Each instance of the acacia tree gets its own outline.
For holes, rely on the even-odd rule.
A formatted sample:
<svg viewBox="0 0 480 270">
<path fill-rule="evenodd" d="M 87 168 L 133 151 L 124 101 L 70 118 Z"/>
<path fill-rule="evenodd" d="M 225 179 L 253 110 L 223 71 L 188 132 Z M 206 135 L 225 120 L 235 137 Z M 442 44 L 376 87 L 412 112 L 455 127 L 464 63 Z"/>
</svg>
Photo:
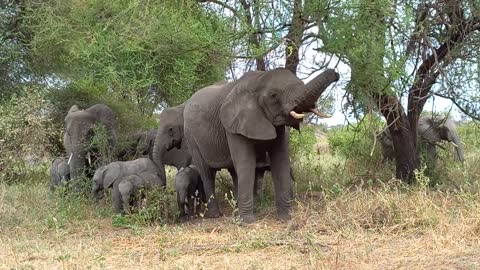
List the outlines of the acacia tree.
<svg viewBox="0 0 480 270">
<path fill-rule="evenodd" d="M 236 32 L 232 39 L 235 45 L 233 53 L 233 57 L 236 59 L 244 60 L 245 71 L 250 69 L 263 70 L 276 67 L 278 63 L 296 74 L 298 70 L 299 65 L 302 60 L 301 53 L 301 47 L 306 45 L 310 40 L 312 36 L 306 35 L 308 31 L 316 26 L 316 22 L 306 16 L 304 1 L 300 0 L 288 1 L 244 0 L 198 0 L 198 2 L 206 3 L 207 10 L 212 10 L 219 15 L 232 21 L 233 26 Z"/>
<path fill-rule="evenodd" d="M 478 99 L 479 78 L 478 73 L 478 48 L 480 44 L 480 5 L 475 1 L 448 0 L 436 1 L 355 0 L 345 1 L 332 1 L 314 0 L 309 2 L 310 10 L 317 20 L 319 28 L 318 37 L 325 45 L 319 49 L 328 54 L 335 54 L 351 67 L 351 80 L 347 90 L 354 101 L 367 111 L 377 108 L 385 118 L 392 136 L 396 157 L 396 176 L 401 179 L 411 182 L 414 170 L 420 165 L 416 147 L 416 132 L 419 117 L 423 110 L 427 99 L 436 94 L 449 98 L 457 105 L 459 109 L 477 119 L 480 114 Z M 406 109 L 401 103 L 402 99 L 408 100 Z"/>
<path fill-rule="evenodd" d="M 82 1 L 66 0 L 26 0 L 25 26 L 32 31 L 32 40 L 29 44 L 32 56 L 32 66 L 38 75 L 66 83 L 89 92 L 96 91 L 95 96 L 106 96 L 128 101 L 136 105 L 146 114 L 151 114 L 160 102 L 171 105 L 180 104 L 187 99 L 194 90 L 222 78 L 230 59 L 228 55 L 229 46 L 228 39 L 223 38 L 229 33 L 228 22 L 223 21 L 215 14 L 206 12 L 196 1 L 167 1 L 115 0 L 111 1 L 93 0 Z"/>
</svg>

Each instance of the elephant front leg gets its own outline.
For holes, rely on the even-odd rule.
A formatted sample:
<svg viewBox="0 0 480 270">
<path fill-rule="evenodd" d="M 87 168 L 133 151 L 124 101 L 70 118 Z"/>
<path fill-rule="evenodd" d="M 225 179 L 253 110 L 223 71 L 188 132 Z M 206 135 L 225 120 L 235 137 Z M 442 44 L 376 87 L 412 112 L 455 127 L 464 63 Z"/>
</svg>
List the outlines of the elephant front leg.
<svg viewBox="0 0 480 270">
<path fill-rule="evenodd" d="M 274 182 L 275 198 L 276 205 L 279 218 L 286 220 L 286 219 L 290 219 L 290 211 L 293 198 L 293 192 L 288 149 L 288 139 L 284 132 L 277 131 L 277 137 L 269 152 L 271 160 L 271 171 Z"/>
<path fill-rule="evenodd" d="M 245 223 L 251 223 L 255 222 L 255 217 L 253 212 L 254 200 L 253 194 L 255 178 L 256 157 L 253 143 L 248 139 L 240 135 L 234 134 L 228 134 L 227 137 L 229 147 L 232 159 L 237 176 L 238 182 L 238 210 L 241 221 Z"/>
</svg>

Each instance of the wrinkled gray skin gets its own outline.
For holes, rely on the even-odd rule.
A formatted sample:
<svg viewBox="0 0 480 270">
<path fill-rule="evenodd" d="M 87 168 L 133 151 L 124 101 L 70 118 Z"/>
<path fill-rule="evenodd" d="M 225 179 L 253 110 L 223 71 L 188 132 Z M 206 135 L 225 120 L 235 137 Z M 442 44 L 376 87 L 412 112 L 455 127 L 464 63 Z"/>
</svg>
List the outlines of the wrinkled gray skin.
<svg viewBox="0 0 480 270">
<path fill-rule="evenodd" d="M 184 104 L 178 106 L 167 108 L 160 113 L 160 124 L 155 138 L 155 142 L 153 148 L 153 152 L 152 159 L 158 167 L 161 180 L 164 185 L 166 185 L 165 165 L 173 166 L 179 169 L 182 167 L 186 167 L 191 164 L 191 156 L 187 147 L 183 140 L 184 131 L 183 126 L 183 116 Z"/>
<path fill-rule="evenodd" d="M 421 143 L 426 145 L 427 153 L 427 164 L 429 164 L 433 167 L 435 167 L 437 155 L 436 145 L 442 141 L 454 142 L 456 151 L 455 156 L 455 160 L 462 162 L 464 161 L 464 153 L 463 146 L 460 140 L 460 138 L 457 132 L 455 123 L 450 119 L 439 116 L 428 115 L 420 117 L 417 129 L 417 134 Z M 395 156 L 393 144 L 389 130 L 385 129 L 380 136 L 380 141 L 382 146 L 383 160 L 394 160 Z"/>
<path fill-rule="evenodd" d="M 175 187 L 177 195 L 177 202 L 180 214 L 179 216 L 182 220 L 182 218 L 187 218 L 196 214 L 199 213 L 200 208 L 195 208 L 195 198 L 198 198 L 201 203 L 203 204 L 207 202 L 206 200 L 202 182 L 199 174 L 196 168 L 192 165 L 187 167 L 180 169 L 177 173 L 175 177 Z"/>
<path fill-rule="evenodd" d="M 157 174 L 155 174 L 148 172 L 144 172 L 146 173 L 135 174 L 127 176 L 121 180 L 118 185 L 118 191 L 121 197 L 122 205 L 121 213 L 131 213 L 132 208 L 137 209 L 141 209 L 141 204 L 145 196 L 145 191 L 150 189 L 161 184 L 160 179 Z"/>
<path fill-rule="evenodd" d="M 164 176 L 164 165 L 169 165 L 177 168 L 186 167 L 191 164 L 191 156 L 184 140 L 184 120 L 183 118 L 184 104 L 164 109 L 160 115 L 160 123 L 153 148 L 153 154 L 152 158 L 155 162 Z M 257 157 L 257 167 L 255 177 L 255 196 L 261 199 L 263 185 L 262 181 L 265 171 L 270 171 L 270 161 L 266 153 L 260 154 Z M 229 167 L 228 170 L 232 177 L 234 187 L 233 189 L 234 197 L 237 198 L 237 187 L 236 174 L 233 167 Z M 213 85 L 220 86 L 226 83 L 226 81 L 219 81 Z M 152 136 L 152 132 L 148 132 L 150 139 Z"/>
<path fill-rule="evenodd" d="M 70 178 L 70 172 L 68 164 L 68 158 L 64 157 L 57 157 L 57 158 L 53 160 L 50 169 L 51 180 L 50 185 L 50 190 L 53 191 L 55 190 L 56 186 L 66 183 Z"/>
<path fill-rule="evenodd" d="M 127 176 L 135 174 L 150 173 L 158 176 L 157 168 L 153 161 L 147 158 L 141 158 L 131 161 L 117 161 L 101 167 L 96 170 L 92 180 L 93 181 L 92 190 L 92 195 L 97 200 L 104 198 L 104 189 L 113 188 L 112 195 L 113 207 L 116 213 L 123 213 L 121 195 L 118 189 L 118 185 L 120 181 Z"/>
<path fill-rule="evenodd" d="M 88 174 L 90 170 L 92 173 L 95 168 L 93 168 L 95 162 L 89 162 L 87 156 L 88 146 L 94 134 L 94 126 L 97 124 L 102 124 L 106 127 L 109 145 L 113 148 L 115 146 L 117 138 L 116 132 L 117 124 L 115 113 L 107 106 L 103 104 L 97 104 L 81 111 L 77 105 L 73 105 L 65 118 L 65 125 L 64 144 L 67 154 L 67 158 L 72 156 L 69 166 L 70 170 L 70 175 L 72 179 Z M 89 156 L 96 157 L 94 153 Z"/>
<path fill-rule="evenodd" d="M 282 219 L 289 219 L 292 198 L 289 154 L 286 125 L 298 128 L 302 120 L 300 114 L 314 109 L 317 100 L 326 87 L 339 79 L 339 74 L 331 70 L 326 71 L 310 82 L 307 86 L 291 72 L 285 69 L 278 69 L 270 71 L 248 72 L 236 81 L 222 85 L 209 86 L 198 91 L 186 102 L 184 112 L 184 125 L 185 137 L 192 156 L 193 164 L 199 168 L 207 199 L 209 199 L 206 217 L 220 217 L 217 200 L 214 196 L 215 188 L 215 173 L 220 168 L 235 168 L 238 180 L 238 209 L 242 222 L 251 223 L 255 221 L 253 210 L 253 195 L 257 154 L 268 152 L 271 162 L 271 170 L 274 182 L 276 204 L 278 216 Z"/>
</svg>

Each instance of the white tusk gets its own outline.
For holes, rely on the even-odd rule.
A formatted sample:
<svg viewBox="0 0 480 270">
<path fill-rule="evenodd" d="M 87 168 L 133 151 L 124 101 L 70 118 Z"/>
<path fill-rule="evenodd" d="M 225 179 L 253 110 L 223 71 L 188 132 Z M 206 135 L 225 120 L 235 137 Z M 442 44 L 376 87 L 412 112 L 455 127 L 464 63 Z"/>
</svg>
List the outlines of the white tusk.
<svg viewBox="0 0 480 270">
<path fill-rule="evenodd" d="M 304 119 L 302 118 L 306 115 L 304 114 L 299 114 L 294 111 L 290 111 L 290 114 L 293 118 L 298 119 Z"/>
<path fill-rule="evenodd" d="M 69 165 L 73 156 L 73 152 L 72 152 L 67 162 L 67 165 Z"/>
<path fill-rule="evenodd" d="M 91 156 L 89 151 L 87 154 L 87 157 L 89 165 L 91 165 Z"/>
<path fill-rule="evenodd" d="M 326 114 L 324 113 L 319 111 L 317 108 L 313 108 L 312 110 L 311 108 L 311 112 L 312 112 L 316 115 L 322 118 L 330 118 L 331 116 L 332 115 Z"/>
<path fill-rule="evenodd" d="M 451 142 L 457 149 L 458 147 L 458 145 L 456 143 L 452 142 Z"/>
</svg>

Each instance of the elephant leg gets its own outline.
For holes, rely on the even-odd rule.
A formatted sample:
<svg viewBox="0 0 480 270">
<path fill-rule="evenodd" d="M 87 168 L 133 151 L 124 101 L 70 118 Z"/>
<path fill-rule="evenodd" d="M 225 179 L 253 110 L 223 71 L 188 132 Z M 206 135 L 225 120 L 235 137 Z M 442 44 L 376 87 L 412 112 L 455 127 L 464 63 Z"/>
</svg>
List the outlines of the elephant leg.
<svg viewBox="0 0 480 270">
<path fill-rule="evenodd" d="M 228 170 L 232 178 L 233 186 L 233 196 L 236 201 L 238 200 L 238 180 L 237 175 L 234 169 L 230 168 Z"/>
<path fill-rule="evenodd" d="M 263 199 L 263 186 L 264 174 L 266 170 L 265 168 L 257 168 L 255 171 L 254 193 L 254 197 L 259 200 Z"/>
<path fill-rule="evenodd" d="M 434 144 L 427 143 L 427 162 L 428 166 L 434 169 L 436 165 L 437 154 L 436 147 Z"/>
<path fill-rule="evenodd" d="M 275 198 L 278 216 L 282 219 L 289 219 L 290 217 L 289 210 L 290 212 L 291 204 L 293 199 L 292 182 L 290 171 L 290 166 L 288 148 L 288 141 L 284 132 L 277 131 L 277 137 L 269 152 L 271 160 L 271 171 L 274 182 Z"/>
<path fill-rule="evenodd" d="M 238 178 L 238 208 L 241 221 L 245 223 L 251 223 L 255 222 L 254 212 L 253 214 L 254 206 L 254 201 L 253 194 L 255 178 L 256 156 L 253 143 L 248 139 L 240 135 L 234 134 L 228 134 L 227 138 L 230 151 L 235 170 Z"/>
<path fill-rule="evenodd" d="M 206 198 L 207 202 L 207 210 L 204 217 L 211 218 L 217 218 L 221 216 L 220 210 L 219 209 L 218 202 L 215 196 L 215 180 L 216 170 L 209 168 L 200 169 L 200 173 L 202 180 Z"/>
<path fill-rule="evenodd" d="M 114 212 L 118 214 L 122 214 L 124 213 L 122 205 L 122 196 L 118 188 L 118 187 L 119 186 L 114 184 L 112 194 L 112 205 L 113 203 Z"/>
<path fill-rule="evenodd" d="M 180 193 L 179 195 L 177 191 L 177 203 L 178 207 L 180 214 L 179 212 L 179 217 L 181 218 L 185 216 L 186 216 L 184 204 L 185 203 L 182 199 L 180 195 Z"/>
</svg>

